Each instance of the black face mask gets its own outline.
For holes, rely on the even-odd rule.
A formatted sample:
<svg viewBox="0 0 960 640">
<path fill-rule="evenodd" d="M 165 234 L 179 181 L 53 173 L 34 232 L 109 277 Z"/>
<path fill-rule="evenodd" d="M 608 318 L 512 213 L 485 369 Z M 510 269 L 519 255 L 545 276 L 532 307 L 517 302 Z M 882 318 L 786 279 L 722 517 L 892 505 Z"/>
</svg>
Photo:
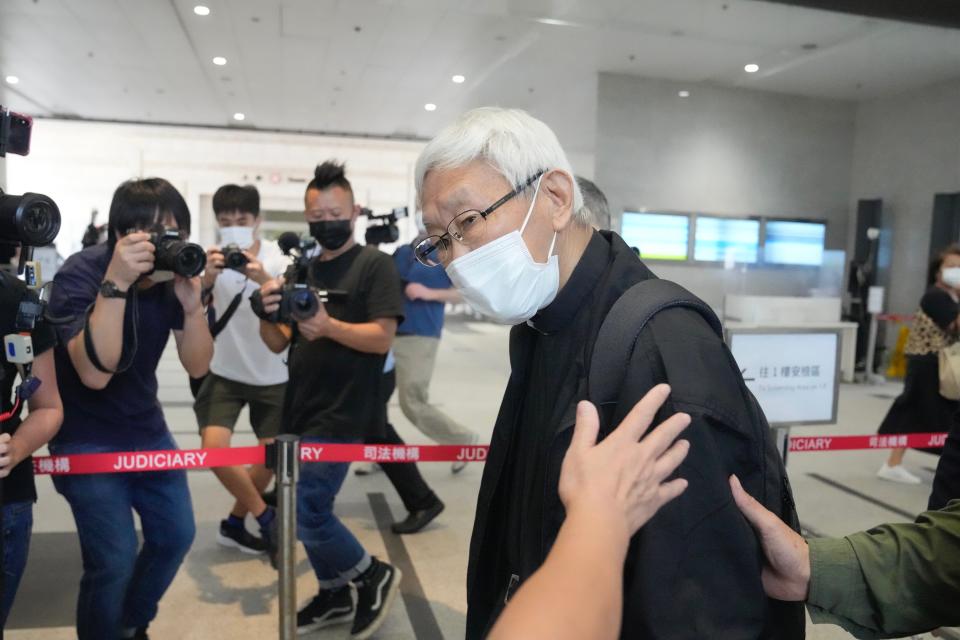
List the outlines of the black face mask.
<svg viewBox="0 0 960 640">
<path fill-rule="evenodd" d="M 351 237 L 353 232 L 350 220 L 334 220 L 330 221 L 325 221 L 309 222 L 310 235 L 318 241 L 323 248 L 331 251 L 335 251 L 341 248 Z"/>
</svg>

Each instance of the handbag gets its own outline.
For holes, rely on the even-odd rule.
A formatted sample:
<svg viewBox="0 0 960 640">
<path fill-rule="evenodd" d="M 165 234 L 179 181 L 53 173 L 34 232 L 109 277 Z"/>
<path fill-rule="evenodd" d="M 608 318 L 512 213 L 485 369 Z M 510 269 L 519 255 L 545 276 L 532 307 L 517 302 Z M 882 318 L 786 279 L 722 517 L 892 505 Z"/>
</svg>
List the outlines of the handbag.
<svg viewBox="0 0 960 640">
<path fill-rule="evenodd" d="M 960 342 L 955 343 L 945 347 L 938 352 L 939 365 L 940 395 L 947 399 L 955 401 L 960 400 Z"/>
</svg>

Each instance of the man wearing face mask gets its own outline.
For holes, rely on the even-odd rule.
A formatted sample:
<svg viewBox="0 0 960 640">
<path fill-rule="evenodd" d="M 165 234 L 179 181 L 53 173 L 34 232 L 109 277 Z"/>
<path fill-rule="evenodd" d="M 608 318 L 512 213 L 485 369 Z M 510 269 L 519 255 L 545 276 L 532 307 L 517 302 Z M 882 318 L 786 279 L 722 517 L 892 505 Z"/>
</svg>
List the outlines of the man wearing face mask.
<svg viewBox="0 0 960 640">
<path fill-rule="evenodd" d="M 621 296 L 641 283 L 657 285 L 656 278 L 615 232 L 594 230 L 568 160 L 549 127 L 522 111 L 483 107 L 464 114 L 426 146 L 415 167 L 416 189 L 429 236 L 416 247 L 416 256 L 424 265 L 444 266 L 452 282 L 477 311 L 513 328 L 510 340 L 511 374 L 495 427 L 479 493 L 467 578 L 467 639 L 484 638 L 517 588 L 542 565 L 566 516 L 557 491 L 561 462 L 570 443 L 578 403 L 592 393 L 590 363 L 602 325 Z M 671 398 L 661 407 L 658 422 L 679 411 L 693 419 L 685 434 L 691 451 L 677 473 L 690 482 L 684 494 L 666 506 L 630 540 L 623 577 L 624 600 L 621 637 L 677 640 L 709 638 L 802 638 L 804 633 L 803 609 L 766 599 L 762 586 L 759 541 L 736 508 L 726 478 L 736 472 L 750 475 L 749 492 L 786 501 L 790 487 L 770 480 L 783 478 L 772 441 L 759 425 L 736 365 L 708 318 L 690 307 L 668 306 L 651 318 L 623 351 L 622 381 L 599 406 L 602 436 L 610 432 L 648 391 L 662 382 L 672 386 Z"/>
<path fill-rule="evenodd" d="M 282 274 L 289 262 L 275 242 L 264 242 L 258 237 L 260 198 L 256 187 L 228 184 L 219 188 L 213 198 L 213 207 L 219 228 L 220 246 L 207 249 L 207 267 L 202 279 L 204 302 L 215 309 L 214 335 L 215 349 L 209 374 L 204 378 L 197 395 L 195 408 L 204 448 L 229 448 L 235 425 L 243 408 L 249 406 L 250 422 L 260 444 L 268 444 L 279 433 L 287 371 L 283 354 L 273 354 L 259 338 L 259 320 L 249 304 L 249 297 L 265 282 Z M 248 468 L 222 467 L 212 470 L 236 501 L 229 513 L 220 523 L 217 539 L 220 544 L 251 554 L 276 553 L 275 512 L 261 497 L 273 474 L 263 464 Z M 256 518 L 262 537 L 251 535 L 244 526 L 247 512 Z M 227 264 L 225 253 L 230 256 L 231 265 Z"/>
<path fill-rule="evenodd" d="M 288 326 L 261 320 L 260 333 L 265 343 L 277 354 L 289 346 L 289 382 L 284 396 L 283 431 L 300 435 L 305 443 L 359 443 L 370 437 L 382 437 L 385 425 L 381 387 L 385 360 L 404 310 L 399 277 L 390 256 L 374 248 L 356 244 L 353 227 L 360 212 L 342 164 L 328 161 L 318 166 L 305 194 L 305 217 L 323 252 L 309 264 L 308 284 L 314 288 L 346 291 L 346 299 L 319 304 L 317 315 Z M 371 556 L 333 512 L 333 504 L 347 473 L 350 463 L 308 463 L 301 467 L 297 497 L 298 534 L 319 582 L 319 593 L 298 612 L 298 633 L 307 633 L 326 626 L 352 622 L 351 639 L 368 639 L 382 624 L 396 596 L 401 575 L 398 569 Z M 262 303 L 267 315 L 279 309 L 281 278 L 261 286 Z"/>
</svg>

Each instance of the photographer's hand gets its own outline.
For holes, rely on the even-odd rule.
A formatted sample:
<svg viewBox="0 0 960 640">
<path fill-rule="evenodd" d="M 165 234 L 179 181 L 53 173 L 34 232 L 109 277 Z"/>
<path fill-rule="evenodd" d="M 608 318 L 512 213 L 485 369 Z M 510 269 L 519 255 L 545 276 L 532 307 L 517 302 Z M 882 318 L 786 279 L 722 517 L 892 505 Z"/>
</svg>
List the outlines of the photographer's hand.
<svg viewBox="0 0 960 640">
<path fill-rule="evenodd" d="M 183 309 L 185 317 L 202 310 L 201 292 L 202 288 L 200 277 L 186 278 L 176 274 L 174 284 L 174 291 Z"/>
<path fill-rule="evenodd" d="M 260 337 L 273 353 L 281 353 L 289 344 L 291 337 L 289 327 L 260 319 Z M 280 291 L 284 282 L 283 276 L 268 281 L 261 286 L 260 291 L 262 303 L 266 314 L 272 314 L 278 310 L 281 297 Z"/>
<path fill-rule="evenodd" d="M 113 281 L 120 289 L 124 291 L 137 282 L 142 275 L 153 270 L 155 247 L 150 240 L 150 234 L 145 232 L 134 232 L 118 239 L 105 275 L 105 280 Z"/>
<path fill-rule="evenodd" d="M 272 314 L 279 310 L 279 307 L 282 296 L 280 292 L 285 282 L 283 276 L 267 281 L 261 285 L 260 291 L 263 308 L 266 314 Z"/>
<path fill-rule="evenodd" d="M 174 291 L 183 309 L 184 317 L 183 330 L 174 331 L 180 361 L 189 375 L 194 378 L 199 378 L 208 373 L 210 361 L 213 355 L 213 341 L 201 300 L 201 277 L 187 278 L 177 275 L 174 282 Z"/>
<path fill-rule="evenodd" d="M 319 307 L 317 313 L 312 317 L 306 320 L 298 322 L 298 329 L 301 335 L 308 340 L 312 341 L 322 337 L 328 337 L 331 329 L 332 319 L 328 314 L 323 303 L 319 301 Z"/>
<path fill-rule="evenodd" d="M 257 257 L 248 251 L 243 251 L 243 255 L 249 260 L 244 270 L 246 277 L 260 285 L 264 284 L 271 280 L 272 276 L 265 271 L 263 265 L 257 258 Z"/>
<path fill-rule="evenodd" d="M 13 468 L 18 464 L 14 451 L 14 443 L 11 442 L 12 436 L 8 433 L 2 433 L 0 436 L 0 479 L 8 477 Z"/>
<path fill-rule="evenodd" d="M 202 288 L 208 290 L 212 288 L 217 278 L 222 272 L 225 265 L 224 257 L 221 251 L 218 247 L 209 247 L 207 250 L 207 260 L 205 270 L 202 277 Z"/>
</svg>

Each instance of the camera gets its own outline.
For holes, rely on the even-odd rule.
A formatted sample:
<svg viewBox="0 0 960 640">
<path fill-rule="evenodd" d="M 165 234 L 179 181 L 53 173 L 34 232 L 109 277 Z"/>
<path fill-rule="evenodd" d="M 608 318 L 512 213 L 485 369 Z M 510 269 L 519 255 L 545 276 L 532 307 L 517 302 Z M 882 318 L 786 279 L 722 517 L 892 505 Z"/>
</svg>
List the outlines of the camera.
<svg viewBox="0 0 960 640">
<path fill-rule="evenodd" d="M 49 245 L 54 241 L 60 229 L 61 219 L 59 208 L 52 199 L 42 194 L 28 193 L 19 196 L 7 194 L 0 190 L 0 243 L 19 245 L 21 249 L 18 274 L 23 276 L 27 288 L 18 305 L 14 327 L 20 332 L 31 332 L 39 321 L 60 324 L 72 321 L 72 317 L 56 318 L 49 315 L 46 296 L 49 287 L 43 285 L 38 262 L 33 261 L 33 247 Z M 29 152 L 32 129 L 32 117 L 12 112 L 0 105 L 0 159 L 10 153 L 26 156 Z M 32 349 L 12 335 L 5 337 L 6 354 L 9 361 L 28 365 L 32 360 Z M 0 277 L 0 286 L 6 286 L 2 279 L 5 275 Z"/>
<path fill-rule="evenodd" d="M 368 225 L 365 234 L 365 242 L 369 245 L 389 244 L 397 242 L 400 236 L 396 221 L 408 217 L 408 207 L 398 207 L 387 213 L 375 214 L 368 208 L 361 209 L 361 215 L 365 215 L 368 219 Z"/>
<path fill-rule="evenodd" d="M 231 244 L 222 248 L 222 252 L 226 268 L 242 272 L 249 262 L 249 260 L 237 244 Z"/>
<path fill-rule="evenodd" d="M 188 242 L 182 240 L 179 233 L 175 228 L 152 232 L 150 240 L 155 247 L 155 266 L 154 271 L 170 271 L 183 277 L 190 278 L 197 276 L 203 271 L 206 263 L 206 254 L 200 245 Z"/>
<path fill-rule="evenodd" d="M 293 261 L 284 274 L 284 285 L 280 292 L 281 298 L 278 311 L 268 314 L 264 309 L 261 295 L 259 289 L 251 295 L 250 302 L 255 314 L 265 321 L 276 323 L 290 323 L 303 321 L 313 317 L 319 310 L 319 303 L 340 302 L 346 300 L 347 292 L 336 290 L 322 290 L 309 286 L 307 282 L 310 262 L 312 253 L 316 248 L 316 241 L 312 239 L 302 239 L 294 232 L 287 232 L 278 237 L 278 244 L 285 255 L 292 257 Z"/>
</svg>

